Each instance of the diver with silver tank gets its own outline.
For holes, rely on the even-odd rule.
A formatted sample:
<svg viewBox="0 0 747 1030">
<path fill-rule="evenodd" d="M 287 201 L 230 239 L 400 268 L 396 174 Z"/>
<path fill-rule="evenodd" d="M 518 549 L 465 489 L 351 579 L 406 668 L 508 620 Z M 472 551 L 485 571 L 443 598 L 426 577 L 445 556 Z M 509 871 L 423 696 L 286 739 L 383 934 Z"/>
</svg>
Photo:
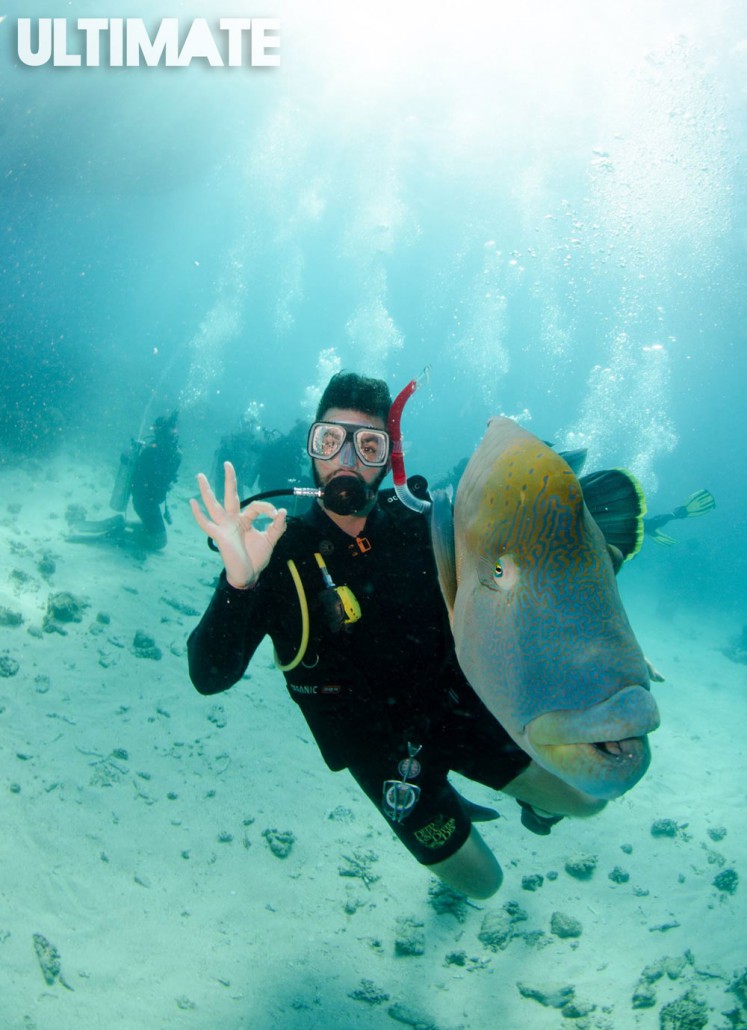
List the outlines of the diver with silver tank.
<svg viewBox="0 0 747 1030">
<path fill-rule="evenodd" d="M 167 498 L 168 492 L 176 480 L 181 460 L 181 451 L 178 438 L 178 411 L 174 410 L 167 415 L 156 418 L 150 436 L 145 440 L 132 440 L 128 449 L 122 454 L 109 505 L 119 514 L 103 520 L 91 521 L 78 517 L 70 518 L 68 539 L 76 542 L 109 539 L 117 541 L 132 541 L 148 550 L 162 550 L 167 544 L 167 526 L 171 521 Z M 125 516 L 130 500 L 141 524 L 127 523 Z"/>
</svg>

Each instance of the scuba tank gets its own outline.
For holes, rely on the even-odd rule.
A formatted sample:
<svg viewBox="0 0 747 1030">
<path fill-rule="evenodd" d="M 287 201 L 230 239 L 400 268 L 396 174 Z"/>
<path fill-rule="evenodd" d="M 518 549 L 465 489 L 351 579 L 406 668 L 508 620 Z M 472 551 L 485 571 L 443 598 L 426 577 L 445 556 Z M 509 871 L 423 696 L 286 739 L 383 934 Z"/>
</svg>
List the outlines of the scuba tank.
<svg viewBox="0 0 747 1030">
<path fill-rule="evenodd" d="M 129 448 L 121 454 L 119 466 L 109 505 L 115 511 L 124 512 L 127 507 L 131 493 L 133 477 L 136 463 L 143 446 L 142 442 L 132 439 Z"/>
</svg>

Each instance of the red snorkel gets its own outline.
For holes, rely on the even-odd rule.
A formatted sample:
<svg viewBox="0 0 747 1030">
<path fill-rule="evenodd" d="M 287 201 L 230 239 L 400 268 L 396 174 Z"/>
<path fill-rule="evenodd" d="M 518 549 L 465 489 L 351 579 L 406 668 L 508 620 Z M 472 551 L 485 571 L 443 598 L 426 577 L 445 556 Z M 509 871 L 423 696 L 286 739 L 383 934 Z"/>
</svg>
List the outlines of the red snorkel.
<svg viewBox="0 0 747 1030">
<path fill-rule="evenodd" d="M 430 509 L 430 502 L 416 497 L 411 492 L 408 487 L 404 461 L 404 453 L 402 441 L 401 424 L 402 413 L 405 405 L 421 383 L 428 381 L 429 369 L 427 366 L 418 377 L 410 381 L 397 396 L 393 402 L 390 409 L 387 422 L 387 430 L 390 436 L 391 448 L 390 458 L 396 495 L 402 503 L 413 510 L 423 513 Z"/>
</svg>

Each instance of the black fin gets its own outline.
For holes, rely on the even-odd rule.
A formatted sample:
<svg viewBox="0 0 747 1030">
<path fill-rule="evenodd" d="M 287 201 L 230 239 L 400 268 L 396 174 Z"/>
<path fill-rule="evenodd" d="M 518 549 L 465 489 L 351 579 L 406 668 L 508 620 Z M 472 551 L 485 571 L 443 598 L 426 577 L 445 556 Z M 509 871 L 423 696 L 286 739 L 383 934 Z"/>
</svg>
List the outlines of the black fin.
<svg viewBox="0 0 747 1030">
<path fill-rule="evenodd" d="M 70 522 L 67 540 L 74 541 L 105 539 L 122 535 L 125 530 L 125 517 L 121 513 L 109 518 L 97 521 L 84 521 Z"/>
<path fill-rule="evenodd" d="M 643 517 L 647 511 L 645 497 L 641 486 L 632 474 L 622 469 L 601 470 L 579 478 L 586 505 L 608 543 L 619 549 L 626 561 L 637 555 L 641 547 L 644 534 Z"/>
<path fill-rule="evenodd" d="M 461 805 L 465 812 L 472 822 L 485 822 L 494 820 L 500 818 L 500 814 L 495 809 L 477 804 L 471 801 L 455 791 Z"/>
<path fill-rule="evenodd" d="M 561 815 L 554 815 L 550 813 L 542 813 L 538 811 L 530 804 L 521 800 L 517 799 L 517 802 L 521 808 L 521 819 L 522 825 L 533 833 L 538 835 L 545 836 L 549 835 L 553 826 L 565 817 Z"/>
</svg>

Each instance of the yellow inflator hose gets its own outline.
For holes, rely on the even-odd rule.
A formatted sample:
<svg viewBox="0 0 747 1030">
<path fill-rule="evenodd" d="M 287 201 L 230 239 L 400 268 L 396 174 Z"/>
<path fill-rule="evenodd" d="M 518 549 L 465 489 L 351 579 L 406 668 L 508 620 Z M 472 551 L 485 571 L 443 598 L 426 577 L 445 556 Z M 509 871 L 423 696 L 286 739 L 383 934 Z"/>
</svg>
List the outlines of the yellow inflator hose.
<svg viewBox="0 0 747 1030">
<path fill-rule="evenodd" d="M 279 669 L 284 672 L 296 668 L 302 660 L 308 647 L 310 626 L 308 604 L 301 578 L 295 563 L 292 559 L 288 559 L 287 564 L 296 588 L 301 614 L 302 626 L 301 639 L 298 651 L 290 663 L 284 665 L 279 663 L 277 651 L 275 651 L 275 661 Z"/>
</svg>

